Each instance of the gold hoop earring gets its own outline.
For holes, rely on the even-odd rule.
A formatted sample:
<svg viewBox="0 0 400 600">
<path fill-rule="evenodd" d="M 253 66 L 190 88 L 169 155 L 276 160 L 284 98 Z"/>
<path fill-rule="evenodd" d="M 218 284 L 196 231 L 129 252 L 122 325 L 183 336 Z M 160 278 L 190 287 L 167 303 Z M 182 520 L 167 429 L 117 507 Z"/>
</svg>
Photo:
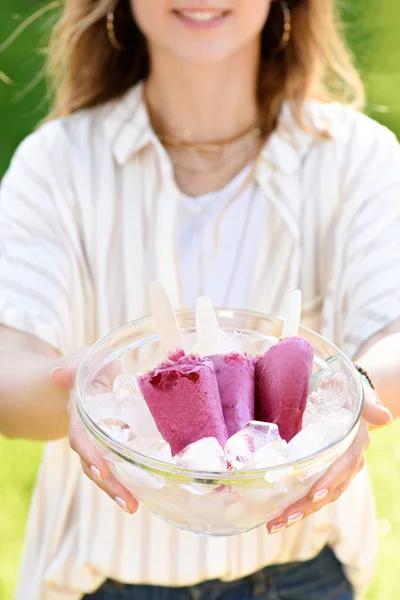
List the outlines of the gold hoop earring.
<svg viewBox="0 0 400 600">
<path fill-rule="evenodd" d="M 274 55 L 281 53 L 286 47 L 291 37 L 292 25 L 291 13 L 288 4 L 286 0 L 280 0 L 279 4 L 282 11 L 283 17 L 283 31 L 281 40 L 279 44 L 276 48 L 271 48 L 271 53 Z"/>
<path fill-rule="evenodd" d="M 119 52 L 126 50 L 126 46 L 125 46 L 119 42 L 116 36 L 115 29 L 115 11 L 111 11 L 107 13 L 107 23 L 106 25 L 108 38 L 113 48 Z"/>
</svg>

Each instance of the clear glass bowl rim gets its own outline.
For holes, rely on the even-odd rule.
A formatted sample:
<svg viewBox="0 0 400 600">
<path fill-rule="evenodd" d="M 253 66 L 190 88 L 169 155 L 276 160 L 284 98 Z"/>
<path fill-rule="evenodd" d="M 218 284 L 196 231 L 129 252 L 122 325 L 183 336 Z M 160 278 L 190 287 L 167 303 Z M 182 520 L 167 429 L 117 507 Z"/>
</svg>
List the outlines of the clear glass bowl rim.
<svg viewBox="0 0 400 600">
<path fill-rule="evenodd" d="M 79 416 L 91 435 L 110 451 L 137 467 L 143 468 L 163 474 L 179 475 L 194 480 L 214 481 L 217 479 L 221 481 L 227 480 L 231 484 L 245 480 L 263 478 L 266 473 L 272 473 L 291 468 L 302 469 L 312 466 L 317 460 L 321 460 L 343 442 L 353 431 L 358 424 L 361 417 L 364 405 L 364 392 L 360 377 L 352 362 L 347 357 L 337 346 L 319 334 L 307 327 L 300 325 L 298 333 L 308 332 L 327 343 L 343 362 L 347 363 L 353 373 L 356 382 L 358 405 L 352 420 L 345 431 L 341 436 L 318 451 L 304 457 L 299 460 L 280 464 L 272 467 L 248 470 L 216 471 L 204 471 L 188 469 L 149 457 L 131 449 L 112 439 L 101 429 L 85 410 L 80 383 L 83 377 L 87 359 L 113 337 L 147 320 L 155 322 L 150 314 L 131 321 L 113 330 L 92 345 L 78 367 L 75 383 L 75 398 Z M 272 319 L 284 323 L 281 317 L 259 312 L 242 309 L 214 308 L 217 317 L 222 313 L 231 312 L 257 318 Z M 183 315 L 195 318 L 195 309 L 180 309 L 176 311 L 177 316 Z"/>
</svg>

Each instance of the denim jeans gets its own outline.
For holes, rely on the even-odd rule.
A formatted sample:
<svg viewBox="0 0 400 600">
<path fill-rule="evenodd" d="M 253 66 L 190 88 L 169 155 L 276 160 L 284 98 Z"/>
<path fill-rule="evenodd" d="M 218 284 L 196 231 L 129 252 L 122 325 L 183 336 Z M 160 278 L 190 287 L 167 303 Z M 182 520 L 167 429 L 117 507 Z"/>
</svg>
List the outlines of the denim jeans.
<svg viewBox="0 0 400 600">
<path fill-rule="evenodd" d="M 330 548 L 326 546 L 321 553 L 312 560 L 266 567 L 262 570 L 250 576 L 231 582 L 224 582 L 220 580 L 208 581 L 195 586 L 174 588 L 146 585 L 126 585 L 108 580 L 96 593 L 85 596 L 85 600 L 248 600 L 252 599 L 261 600 L 354 600 L 353 592 L 340 564 Z"/>
</svg>

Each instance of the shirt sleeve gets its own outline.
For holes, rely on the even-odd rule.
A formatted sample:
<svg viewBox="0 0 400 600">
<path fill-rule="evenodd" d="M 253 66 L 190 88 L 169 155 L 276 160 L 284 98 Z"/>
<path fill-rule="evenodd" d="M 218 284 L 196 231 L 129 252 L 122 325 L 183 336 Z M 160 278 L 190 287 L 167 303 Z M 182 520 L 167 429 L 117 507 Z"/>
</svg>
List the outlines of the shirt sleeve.
<svg viewBox="0 0 400 600">
<path fill-rule="evenodd" d="M 77 260 L 76 233 L 68 198 L 68 186 L 59 177 L 61 165 L 66 170 L 66 162 L 61 162 L 56 155 L 58 131 L 55 123 L 46 126 L 26 139 L 17 150 L 10 167 L 3 179 L 0 192 L 0 322 L 5 325 L 31 334 L 63 352 L 69 344 L 70 320 L 73 290 L 72 279 Z"/>
<path fill-rule="evenodd" d="M 386 129 L 362 116 L 351 142 L 352 159 L 343 157 L 347 164 L 343 181 L 343 196 L 345 204 L 345 216 L 338 232 L 338 246 L 342 247 L 343 259 L 341 272 L 338 284 L 341 347 L 352 358 L 363 343 L 400 317 L 400 148 L 395 136 Z"/>
</svg>

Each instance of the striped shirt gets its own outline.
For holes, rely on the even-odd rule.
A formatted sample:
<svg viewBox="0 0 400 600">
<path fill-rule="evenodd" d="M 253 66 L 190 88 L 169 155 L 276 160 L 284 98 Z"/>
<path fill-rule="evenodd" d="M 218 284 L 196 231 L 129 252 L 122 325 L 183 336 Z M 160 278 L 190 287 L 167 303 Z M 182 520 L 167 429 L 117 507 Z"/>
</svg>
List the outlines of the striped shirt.
<svg viewBox="0 0 400 600">
<path fill-rule="evenodd" d="M 327 336 L 350 356 L 369 338 L 400 316 L 400 151 L 394 135 L 368 118 L 339 105 L 306 104 L 305 114 L 332 134 L 329 140 L 297 128 L 285 107 L 277 130 L 266 143 L 257 162 L 252 182 L 228 208 L 231 194 L 247 173 L 242 173 L 222 191 L 196 199 L 187 198 L 177 189 L 169 157 L 152 132 L 139 85 L 118 100 L 44 125 L 21 144 L 2 183 L 0 202 L 0 323 L 29 333 L 66 353 L 89 344 L 116 327 L 149 312 L 148 285 L 156 277 L 165 281 L 176 308 L 192 304 L 200 288 L 219 305 L 224 299 L 233 267 L 237 268 L 228 304 L 279 315 L 292 288 L 301 287 L 304 301 L 303 323 Z M 366 469 L 362 471 L 338 501 L 280 534 L 269 537 L 263 527 L 237 537 L 216 539 L 201 537 L 174 529 L 141 507 L 135 516 L 128 516 L 82 474 L 79 460 L 64 439 L 47 444 L 32 502 L 16 600 L 76 600 L 99 587 L 107 576 L 125 583 L 145 583 L 171 586 L 188 585 L 214 578 L 232 580 L 253 572 L 265 565 L 312 558 L 327 544 L 331 545 L 357 592 L 361 593 L 370 578 L 376 555 L 373 501 Z M 209 260 L 201 283 L 198 251 L 213 243 L 214 268 Z M 243 239 L 239 263 L 234 265 L 235 243 Z M 247 235 L 241 237 L 244 217 L 250 213 Z"/>
</svg>

